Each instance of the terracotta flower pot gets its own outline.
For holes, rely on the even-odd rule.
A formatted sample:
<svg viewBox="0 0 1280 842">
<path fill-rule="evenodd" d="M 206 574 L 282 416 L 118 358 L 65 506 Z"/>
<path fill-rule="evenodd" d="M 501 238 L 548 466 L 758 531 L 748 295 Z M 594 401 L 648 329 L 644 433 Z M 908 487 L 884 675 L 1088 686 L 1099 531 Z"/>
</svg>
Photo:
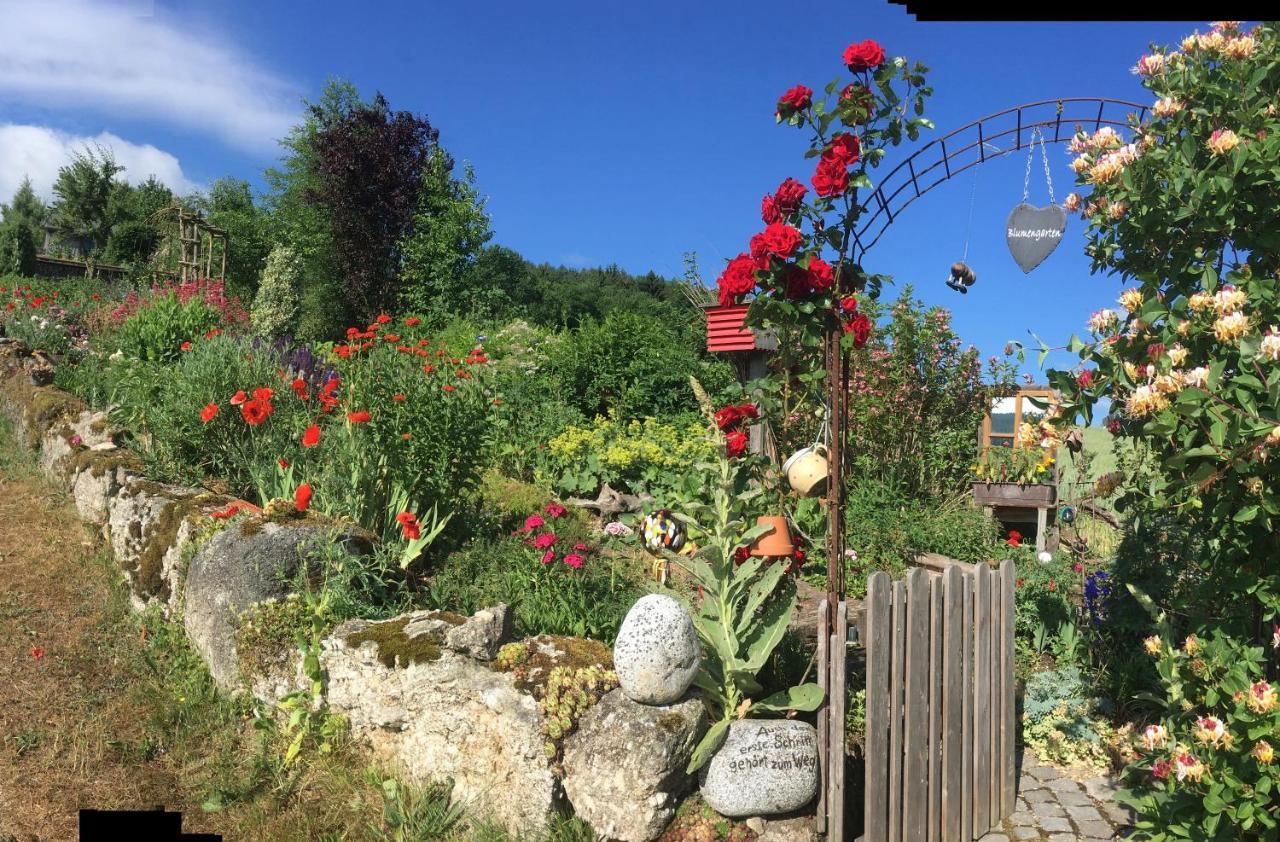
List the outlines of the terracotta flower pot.
<svg viewBox="0 0 1280 842">
<path fill-rule="evenodd" d="M 751 550 L 751 555 L 761 557 L 788 557 L 794 553 L 795 548 L 792 542 L 786 518 L 782 516 L 758 517 L 757 526 L 769 525 L 773 526 L 773 530 L 757 539 Z"/>
</svg>

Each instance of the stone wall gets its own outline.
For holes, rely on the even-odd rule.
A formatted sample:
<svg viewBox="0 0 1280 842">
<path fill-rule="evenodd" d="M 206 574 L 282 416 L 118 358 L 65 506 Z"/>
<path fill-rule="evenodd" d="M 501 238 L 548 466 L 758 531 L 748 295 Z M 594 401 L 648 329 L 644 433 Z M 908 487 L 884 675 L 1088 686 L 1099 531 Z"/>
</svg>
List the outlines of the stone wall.
<svg viewBox="0 0 1280 842">
<path fill-rule="evenodd" d="M 554 813 L 575 807 L 603 838 L 645 842 L 658 836 L 693 782 L 682 770 L 706 723 L 701 703 L 691 696 L 665 708 L 635 705 L 615 691 L 583 719 L 583 728 L 565 741 L 563 766 L 556 765 L 536 687 L 526 672 L 497 670 L 493 659 L 511 631 L 506 606 L 494 606 L 468 618 L 445 612 L 416 612 L 383 622 L 349 620 L 321 642 L 328 707 L 347 716 L 354 734 L 394 772 L 416 782 L 451 779 L 454 797 L 473 815 L 494 817 L 515 834 L 541 833 Z M 69 494 L 84 521 L 97 527 L 113 553 L 136 609 L 157 606 L 173 621 L 180 622 L 220 688 L 231 693 L 250 692 L 267 703 L 308 685 L 295 651 L 274 660 L 271 670 L 252 672 L 235 646 L 243 613 L 252 606 L 287 598 L 294 582 L 314 569 L 323 548 L 338 542 L 356 554 L 372 551 L 372 535 L 313 516 L 278 518 L 244 512 L 227 521 L 208 517 L 234 501 L 209 491 L 154 482 L 144 475 L 141 461 L 117 444 L 122 432 L 74 396 L 35 381 L 34 362 L 13 341 L 0 339 L 0 408 L 49 481 Z M 550 666 L 612 668 L 608 648 L 591 640 L 580 646 L 564 638 L 535 638 L 525 643 Z"/>
</svg>

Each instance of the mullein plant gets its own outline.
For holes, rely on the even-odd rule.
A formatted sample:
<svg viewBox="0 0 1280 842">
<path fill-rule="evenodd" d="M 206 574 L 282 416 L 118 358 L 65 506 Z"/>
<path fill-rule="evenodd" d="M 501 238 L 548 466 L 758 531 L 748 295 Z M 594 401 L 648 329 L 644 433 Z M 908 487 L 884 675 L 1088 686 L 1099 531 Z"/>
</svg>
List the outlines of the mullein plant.
<svg viewBox="0 0 1280 842">
<path fill-rule="evenodd" d="M 748 513 L 752 502 L 765 492 L 751 481 L 750 461 L 730 456 L 725 436 L 716 423 L 713 405 L 696 378 L 690 381 L 708 423 L 708 435 L 720 457 L 697 467 L 714 478 L 710 500 L 689 500 L 678 517 L 703 537 L 702 546 L 691 556 L 668 554 L 672 561 L 691 574 L 701 593 L 692 617 L 703 647 L 703 660 L 694 684 L 700 689 L 715 722 L 694 751 L 687 770 L 692 773 L 706 764 L 725 741 L 731 723 L 750 714 L 816 710 L 825 694 L 812 682 L 761 697 L 765 690 L 757 678 L 786 631 L 796 605 L 795 583 L 782 560 L 749 556 L 745 550 L 772 527 L 748 525 Z"/>
</svg>

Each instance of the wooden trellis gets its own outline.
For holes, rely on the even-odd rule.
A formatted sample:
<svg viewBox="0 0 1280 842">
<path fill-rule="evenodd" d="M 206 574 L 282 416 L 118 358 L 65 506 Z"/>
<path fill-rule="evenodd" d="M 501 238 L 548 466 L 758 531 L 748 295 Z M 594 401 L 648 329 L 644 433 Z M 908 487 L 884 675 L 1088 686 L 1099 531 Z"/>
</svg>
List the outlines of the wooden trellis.
<svg viewBox="0 0 1280 842">
<path fill-rule="evenodd" d="M 178 281 L 184 282 L 201 278 L 225 280 L 230 237 L 227 231 L 210 224 L 200 213 L 189 211 L 179 204 L 174 204 L 158 212 L 152 220 L 163 226 L 166 222 L 173 226 L 163 240 L 152 259 L 152 264 L 163 271 L 172 271 L 170 267 L 176 266 Z"/>
</svg>

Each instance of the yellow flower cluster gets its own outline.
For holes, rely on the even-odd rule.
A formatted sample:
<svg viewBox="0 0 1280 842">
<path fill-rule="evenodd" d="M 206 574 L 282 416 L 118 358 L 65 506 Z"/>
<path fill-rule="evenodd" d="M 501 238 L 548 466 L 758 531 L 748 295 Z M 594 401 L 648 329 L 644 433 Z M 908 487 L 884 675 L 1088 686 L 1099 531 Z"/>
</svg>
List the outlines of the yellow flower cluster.
<svg viewBox="0 0 1280 842">
<path fill-rule="evenodd" d="M 1126 402 L 1126 413 L 1134 418 L 1140 418 L 1153 413 L 1161 411 L 1169 406 L 1169 399 L 1151 385 L 1142 385 L 1135 389 Z"/>
<path fill-rule="evenodd" d="M 1119 298 L 1119 303 L 1130 313 L 1135 313 L 1141 308 L 1143 301 L 1141 290 L 1137 288 L 1131 288 L 1123 291 Z"/>
<path fill-rule="evenodd" d="M 652 418 L 621 423 L 612 418 L 598 417 L 588 427 L 571 426 L 547 444 L 552 455 L 563 461 L 576 461 L 593 453 L 603 468 L 624 473 L 651 467 L 667 470 L 687 468 L 712 454 L 702 423 L 695 421 L 683 426 L 678 426 Z"/>
<path fill-rule="evenodd" d="M 1248 331 L 1249 325 L 1248 317 L 1240 312 L 1234 312 L 1222 316 L 1214 322 L 1213 328 L 1215 336 L 1219 342 L 1228 342 L 1238 339 Z"/>
</svg>

